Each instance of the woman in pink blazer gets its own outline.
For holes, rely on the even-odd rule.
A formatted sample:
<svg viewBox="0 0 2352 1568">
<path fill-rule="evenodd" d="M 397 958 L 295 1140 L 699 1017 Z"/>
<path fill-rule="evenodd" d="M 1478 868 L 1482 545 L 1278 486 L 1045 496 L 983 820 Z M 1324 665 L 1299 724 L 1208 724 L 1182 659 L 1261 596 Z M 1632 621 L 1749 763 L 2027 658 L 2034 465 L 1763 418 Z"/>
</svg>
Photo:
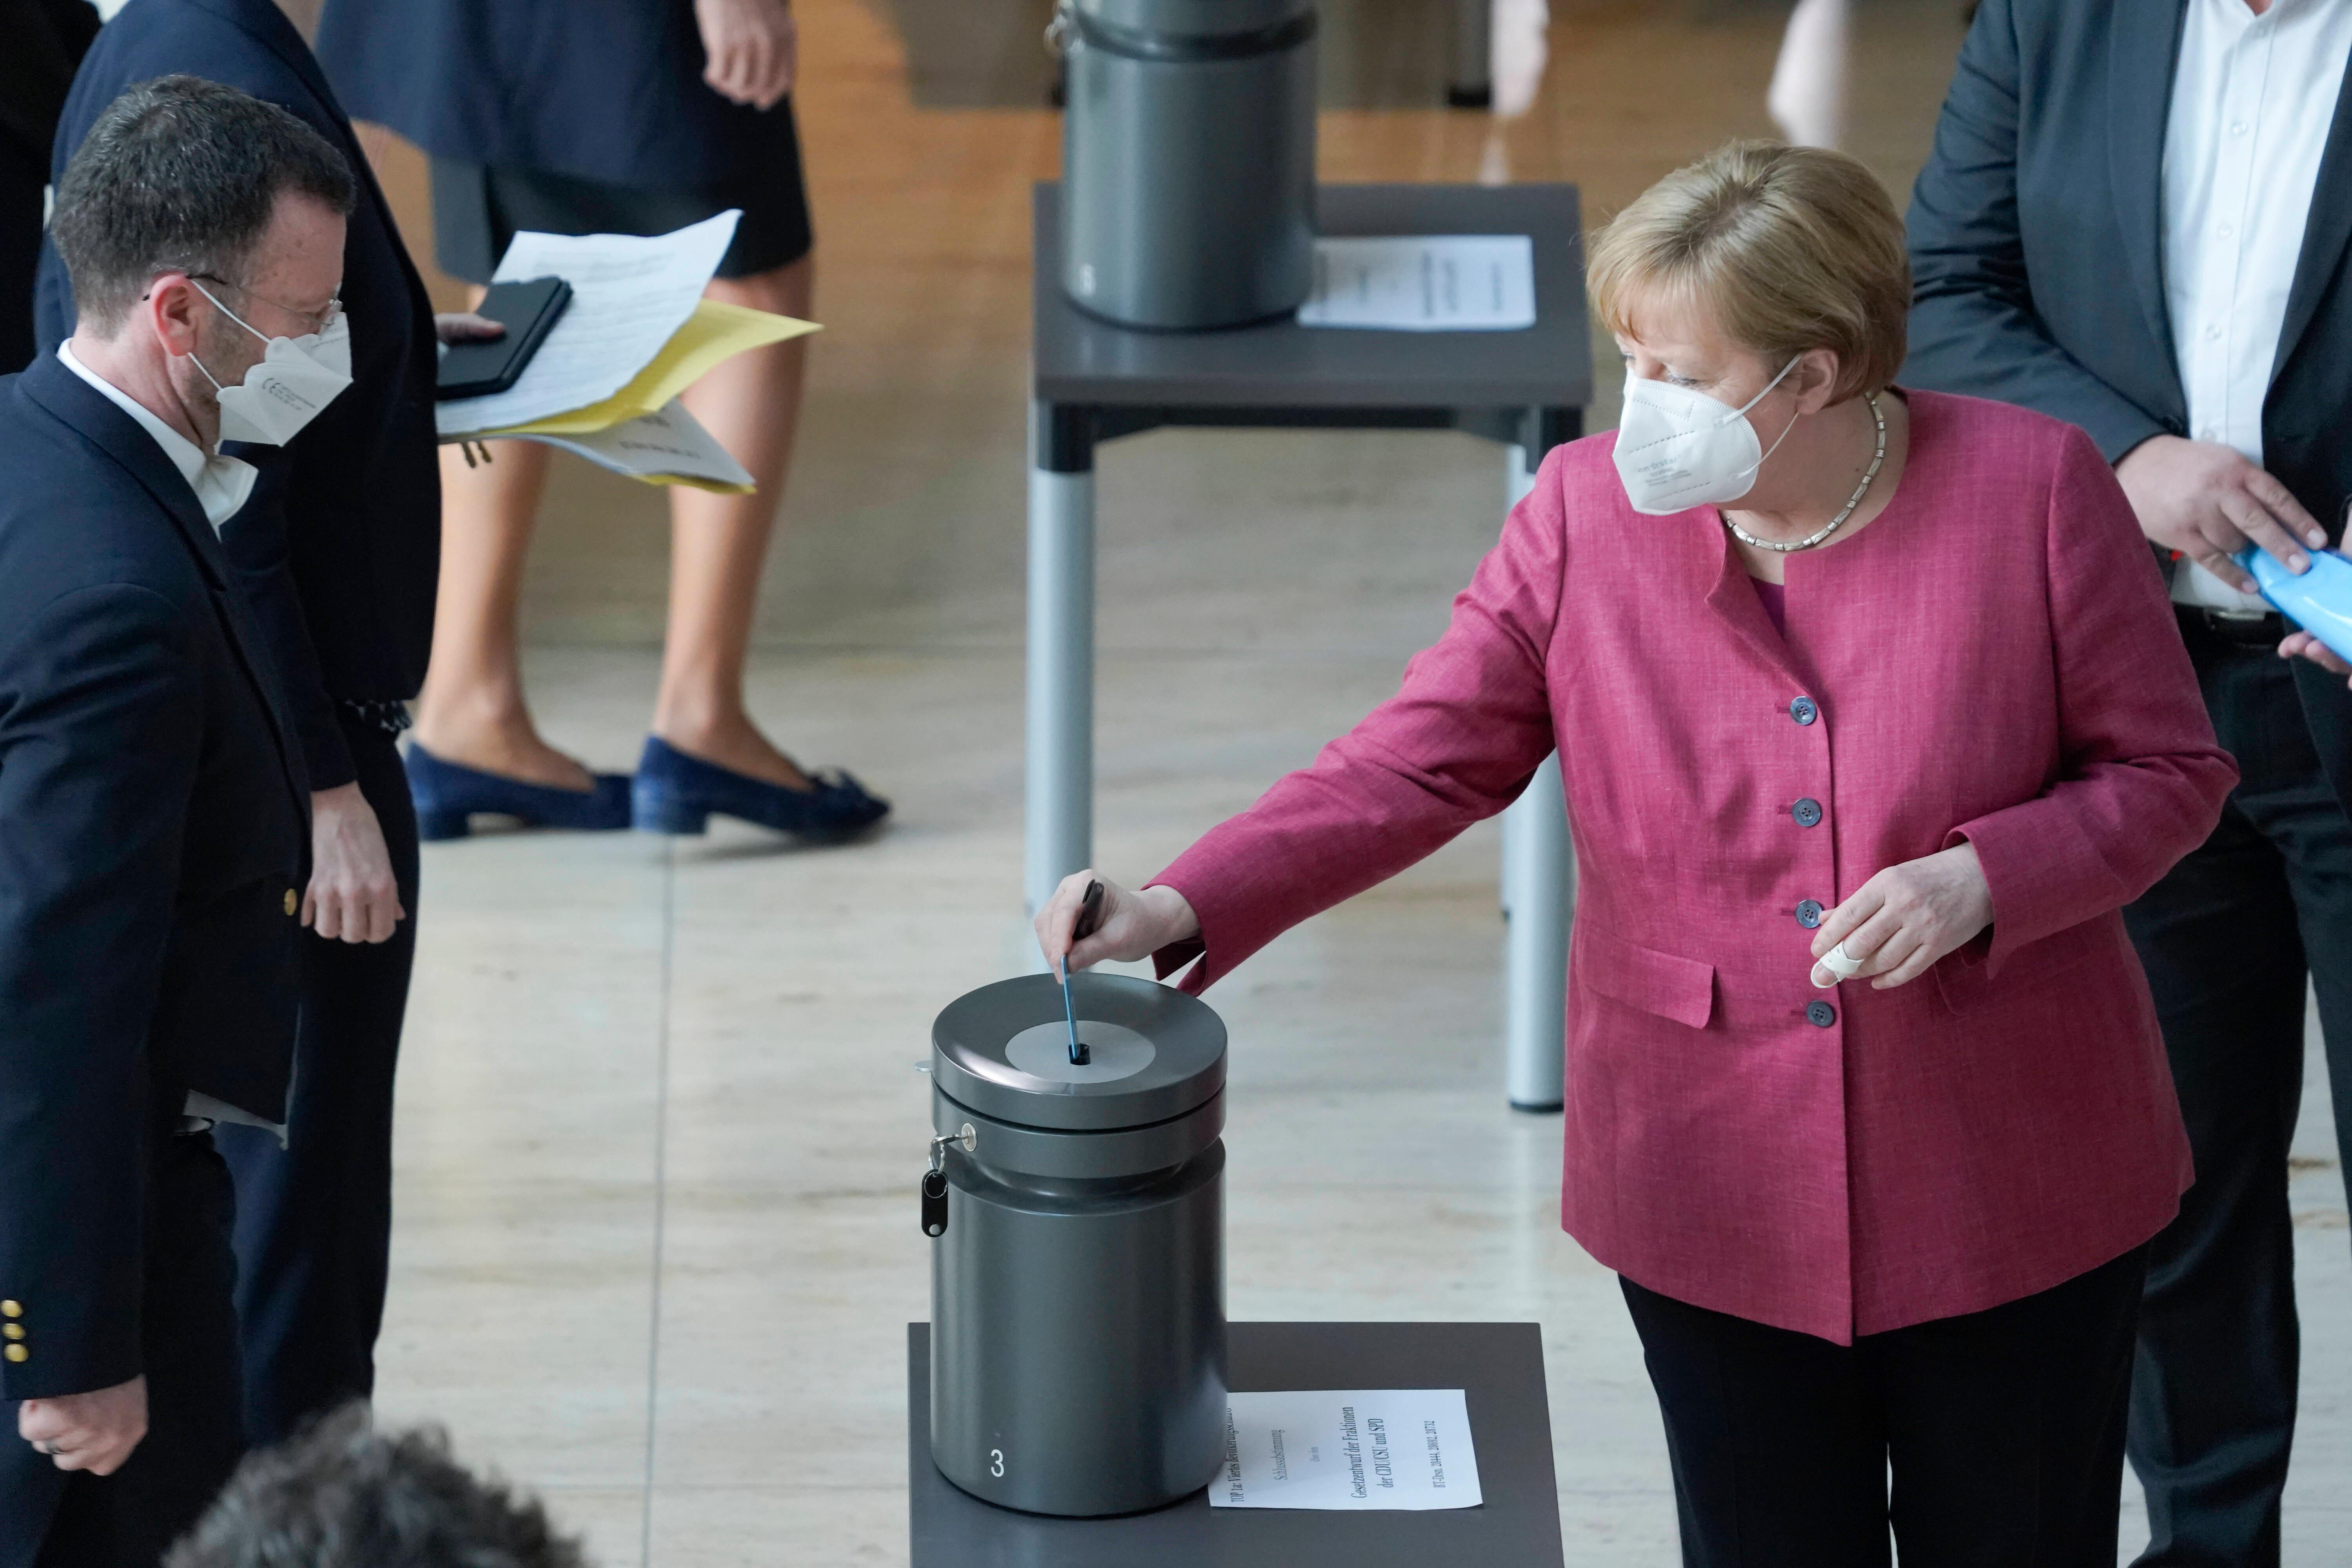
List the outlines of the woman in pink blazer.
<svg viewBox="0 0 2352 1568">
<path fill-rule="evenodd" d="M 1905 1564 L 2112 1565 L 2141 1246 L 2168 1221 L 2192 1173 L 2149 997 L 2117 912 L 2210 831 L 2235 774 L 2210 729 L 2154 563 L 2109 469 L 2080 430 L 2002 404 L 1895 390 L 1909 291 L 1900 219 L 1864 167 L 1833 153 L 1738 142 L 1654 186 L 1596 239 L 1591 285 L 1629 366 L 1622 426 L 1553 451 L 1434 645 L 1410 663 L 1398 695 L 1136 892 L 1109 884 L 1097 933 L 1070 942 L 1086 871 L 1066 881 L 1037 922 L 1049 959 L 1078 964 L 1150 955 L 1198 992 L 1288 927 L 1391 876 L 1509 802 L 1557 747 L 1580 874 L 1570 967 L 1563 1226 L 1622 1278 L 1665 1419 L 1688 1564 L 1835 1568 L 1887 1563 L 1890 1518 Z"/>
</svg>

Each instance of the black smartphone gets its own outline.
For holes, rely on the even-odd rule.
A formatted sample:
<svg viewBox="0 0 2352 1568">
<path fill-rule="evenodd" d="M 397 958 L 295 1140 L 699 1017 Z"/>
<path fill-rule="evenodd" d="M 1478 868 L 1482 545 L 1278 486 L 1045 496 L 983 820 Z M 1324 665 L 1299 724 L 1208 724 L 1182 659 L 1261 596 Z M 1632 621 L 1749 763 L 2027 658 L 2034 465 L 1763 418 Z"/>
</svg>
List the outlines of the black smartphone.
<svg viewBox="0 0 2352 1568">
<path fill-rule="evenodd" d="M 547 277 L 521 281 L 492 283 L 476 312 L 504 324 L 508 330 L 500 338 L 450 345 L 438 363 L 436 396 L 440 401 L 504 392 L 515 384 L 572 299 L 571 286 L 560 278 Z"/>
</svg>

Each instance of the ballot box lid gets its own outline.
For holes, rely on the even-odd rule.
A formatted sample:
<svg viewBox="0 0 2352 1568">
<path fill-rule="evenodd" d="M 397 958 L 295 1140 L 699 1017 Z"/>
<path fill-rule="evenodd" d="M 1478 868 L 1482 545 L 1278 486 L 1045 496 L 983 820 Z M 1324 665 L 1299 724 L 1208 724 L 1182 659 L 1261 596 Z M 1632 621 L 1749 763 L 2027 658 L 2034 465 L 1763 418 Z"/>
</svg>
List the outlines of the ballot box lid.
<svg viewBox="0 0 2352 1568">
<path fill-rule="evenodd" d="M 986 985 L 959 997 L 940 1014 L 934 1025 L 932 1070 L 938 1090 L 971 1110 L 1016 1125 L 1065 1131 L 1107 1131 L 1142 1127 L 1188 1114 L 1218 1096 L 1224 1080 L 1226 1032 L 1221 1018 L 1205 1003 L 1173 988 L 1132 976 L 1081 973 L 1072 978 L 1072 999 L 1088 1062 L 1069 1064 L 1066 1023 L 1060 984 L 1051 974 L 1024 976 Z"/>
<path fill-rule="evenodd" d="M 1184 39 L 1232 38 L 1260 33 L 1289 22 L 1313 10 L 1313 0 L 1076 0 L 1076 9 L 1084 16 L 1156 41 L 1172 44 Z"/>
</svg>

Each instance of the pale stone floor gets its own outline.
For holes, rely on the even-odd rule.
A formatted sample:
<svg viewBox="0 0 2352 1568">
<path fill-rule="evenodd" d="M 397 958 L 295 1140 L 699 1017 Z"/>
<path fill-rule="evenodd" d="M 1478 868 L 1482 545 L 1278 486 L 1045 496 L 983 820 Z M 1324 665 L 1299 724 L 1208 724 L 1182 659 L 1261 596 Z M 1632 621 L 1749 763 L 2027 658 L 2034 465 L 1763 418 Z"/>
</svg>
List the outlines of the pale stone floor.
<svg viewBox="0 0 2352 1568">
<path fill-rule="evenodd" d="M 847 762 L 898 804 L 890 831 L 858 847 L 798 851 L 739 825 L 700 840 L 512 834 L 431 847 L 401 1106 L 399 1208 L 382 1405 L 391 1417 L 446 1420 L 464 1452 L 542 1490 L 609 1567 L 905 1562 L 903 1323 L 927 1315 L 927 1246 L 914 1222 L 929 1082 L 912 1068 L 946 1000 L 1027 964 L 1019 897 L 1020 678 L 1016 580 L 982 569 L 950 605 L 913 603 L 845 619 L 830 645 L 777 649 L 759 664 L 758 707 L 812 760 Z M 1496 838 L 1490 824 L 1402 879 L 1286 936 L 1211 995 L 1233 1030 L 1230 1309 L 1236 1318 L 1536 1320 L 1545 1331 L 1563 1521 L 1573 1563 L 1667 1564 L 1675 1559 L 1661 1436 L 1615 1282 L 1556 1228 L 1559 1121 L 1508 1111 L 1500 1094 Z M 1464 437 L 1204 434 L 1146 437 L 1106 455 L 1100 863 L 1144 875 L 1382 695 L 1493 532 L 1501 479 L 1491 453 Z M 2352 1240 L 2315 1075 L 2296 1183 L 2306 1329 L 2305 1414 L 2287 1522 L 2290 1563 L 2340 1563 L 2352 1514 Z M 532 666 L 548 730 L 605 767 L 628 763 L 651 696 L 654 659 L 637 649 L 545 647 Z"/>
</svg>

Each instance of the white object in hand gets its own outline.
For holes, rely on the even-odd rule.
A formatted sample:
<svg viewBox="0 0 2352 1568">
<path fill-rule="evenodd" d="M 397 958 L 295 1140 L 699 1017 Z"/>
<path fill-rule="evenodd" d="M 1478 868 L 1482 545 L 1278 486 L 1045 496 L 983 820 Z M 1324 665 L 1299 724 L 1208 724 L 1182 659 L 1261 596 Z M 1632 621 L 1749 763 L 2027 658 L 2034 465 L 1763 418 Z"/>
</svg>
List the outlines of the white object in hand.
<svg viewBox="0 0 2352 1568">
<path fill-rule="evenodd" d="M 1820 967 L 1827 969 L 1840 981 L 1852 977 L 1862 969 L 1864 961 L 1849 955 L 1842 941 L 1819 960 Z"/>
</svg>

